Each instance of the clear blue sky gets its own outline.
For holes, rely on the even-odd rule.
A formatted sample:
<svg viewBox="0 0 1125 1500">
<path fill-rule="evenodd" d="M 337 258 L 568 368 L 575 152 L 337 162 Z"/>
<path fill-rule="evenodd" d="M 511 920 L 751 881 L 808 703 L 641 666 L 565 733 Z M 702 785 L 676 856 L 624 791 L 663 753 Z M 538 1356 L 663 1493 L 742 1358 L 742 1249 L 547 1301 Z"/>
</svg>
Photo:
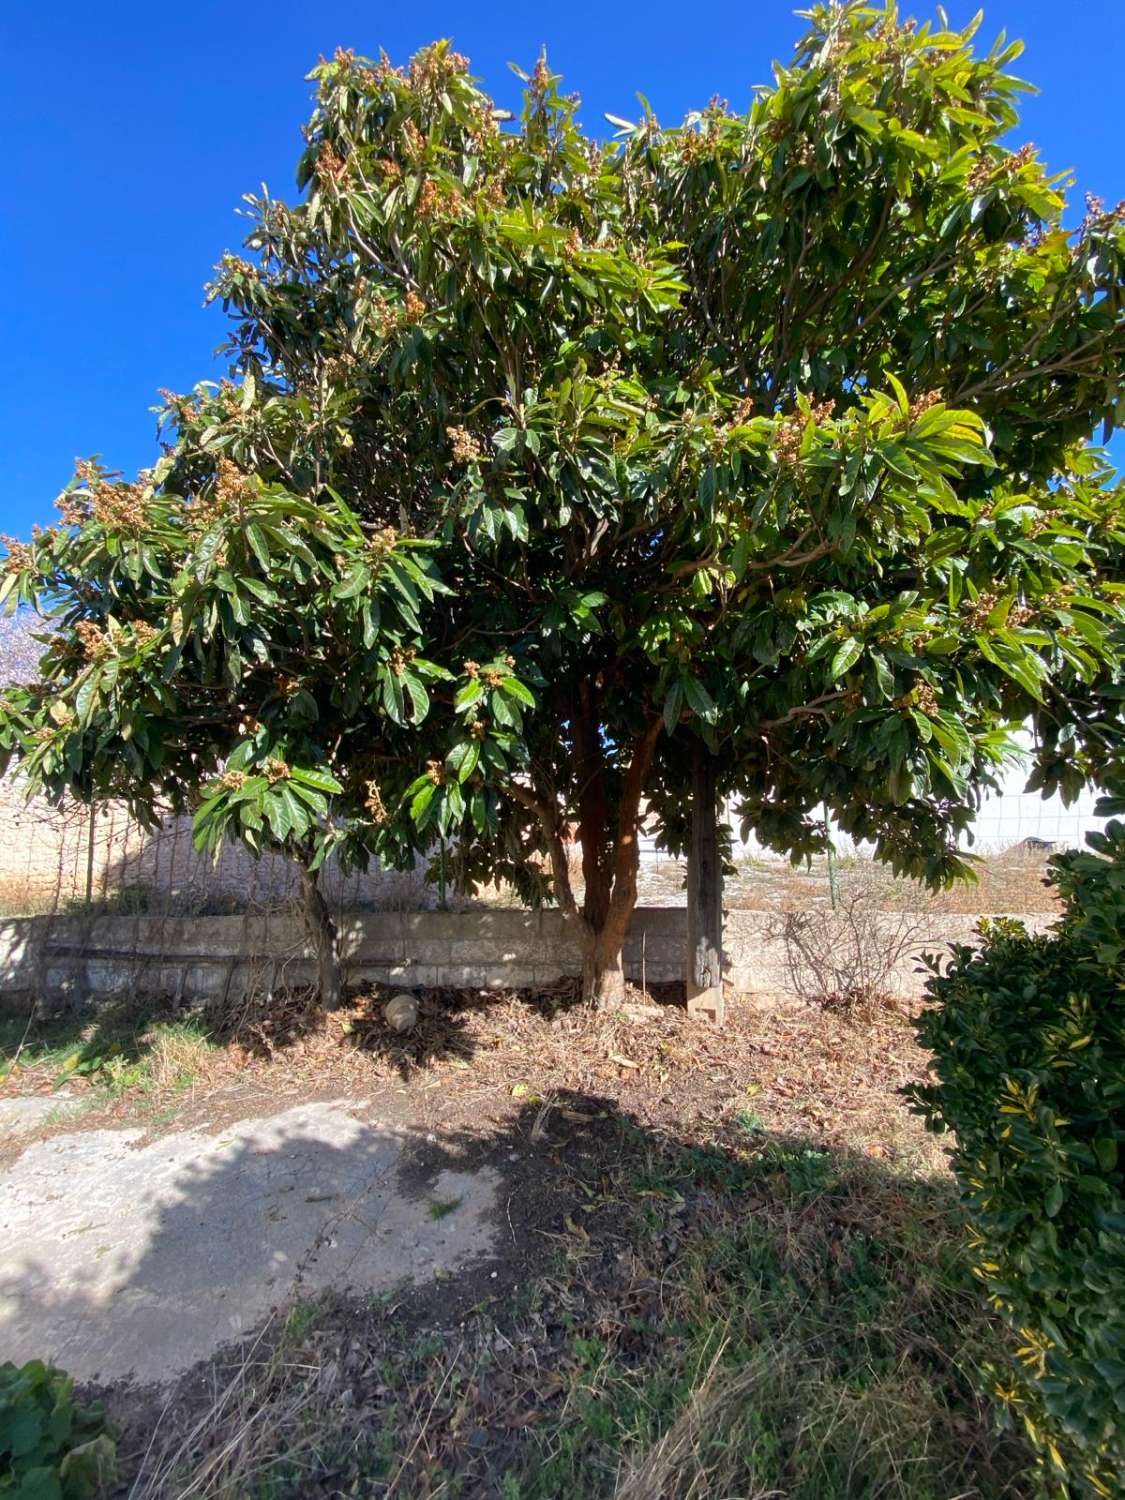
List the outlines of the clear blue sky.
<svg viewBox="0 0 1125 1500">
<path fill-rule="evenodd" d="M 450 35 L 500 101 L 513 103 L 518 86 L 505 63 L 532 64 L 541 44 L 583 99 L 583 122 L 597 129 L 604 111 L 631 116 L 637 89 L 647 94 L 660 118 L 673 121 L 717 93 L 741 108 L 803 28 L 785 0 L 717 0 L 542 4 L 417 0 L 385 5 L 334 0 L 278 0 L 266 7 L 209 0 L 175 3 L 3 0 L 0 35 L 5 182 L 0 209 L 4 350 L 0 387 L 0 530 L 26 536 L 33 522 L 48 523 L 75 456 L 101 452 L 108 463 L 131 473 L 155 456 L 151 407 L 160 386 L 182 389 L 221 372 L 211 356 L 223 333 L 221 312 L 203 309 L 201 290 L 221 252 L 241 241 L 238 200 L 264 180 L 288 197 L 311 90 L 303 77 L 319 56 L 341 45 L 403 61 L 429 39 Z M 1017 70 L 1043 90 L 1027 102 L 1021 138 L 1036 141 L 1052 168 L 1076 170 L 1078 195 L 1088 188 L 1113 203 L 1125 196 L 1120 99 L 1125 71 L 1125 25 L 1115 0 L 1000 0 L 987 11 L 982 35 L 989 40 L 1002 26 L 1028 43 Z M 950 20 L 963 25 L 974 7 L 951 2 Z"/>
</svg>

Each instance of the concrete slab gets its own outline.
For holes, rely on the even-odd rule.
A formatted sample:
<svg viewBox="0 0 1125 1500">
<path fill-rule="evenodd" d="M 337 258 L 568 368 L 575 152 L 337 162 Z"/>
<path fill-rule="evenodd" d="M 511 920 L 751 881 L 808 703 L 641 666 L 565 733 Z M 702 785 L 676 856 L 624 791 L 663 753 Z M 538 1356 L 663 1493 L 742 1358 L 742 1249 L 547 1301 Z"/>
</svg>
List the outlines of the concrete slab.
<svg viewBox="0 0 1125 1500">
<path fill-rule="evenodd" d="M 137 1130 L 103 1130 L 63 1135 L 28 1146 L 0 1184 L 0 1358 L 21 1361 L 35 1357 L 51 1359 L 80 1379 L 163 1381 L 259 1324 L 275 1305 L 329 1288 L 383 1291 L 407 1281 L 421 1282 L 487 1254 L 492 1247 L 498 1177 L 489 1170 L 441 1173 L 423 1195 L 402 1193 L 396 1182 L 405 1142 L 402 1134 L 357 1120 L 354 1101 L 328 1101 L 294 1108 L 270 1118 L 243 1120 L 214 1136 L 198 1130 L 173 1133 L 143 1146 Z"/>
<path fill-rule="evenodd" d="M 38 1129 L 41 1125 L 78 1112 L 83 1108 L 83 1100 L 62 1093 L 41 1096 L 17 1097 L 0 1100 L 0 1139 Z"/>
</svg>

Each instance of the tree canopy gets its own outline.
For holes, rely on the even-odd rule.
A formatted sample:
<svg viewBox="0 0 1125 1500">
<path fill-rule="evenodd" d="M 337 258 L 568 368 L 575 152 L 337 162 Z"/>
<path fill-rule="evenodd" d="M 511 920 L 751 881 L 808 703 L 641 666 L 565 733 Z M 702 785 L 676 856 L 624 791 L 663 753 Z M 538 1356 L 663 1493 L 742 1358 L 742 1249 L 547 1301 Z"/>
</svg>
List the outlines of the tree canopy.
<svg viewBox="0 0 1125 1500">
<path fill-rule="evenodd" d="M 683 847 L 693 750 L 704 745 L 747 830 L 798 859 L 825 844 L 824 814 L 901 870 L 936 883 L 966 872 L 958 840 L 1029 718 L 1040 733 L 1039 785 L 1072 794 L 1114 754 L 1122 620 L 1123 489 L 1091 438 L 1123 415 L 1125 213 L 1090 200 L 1080 226 L 1064 228 L 1064 180 L 1049 175 L 1031 146 L 1007 146 L 1023 84 L 1009 72 L 1018 43 L 975 51 L 974 32 L 902 21 L 895 9 L 818 5 L 792 59 L 742 114 L 715 100 L 678 126 L 611 120 L 612 139 L 586 134 L 544 56 L 525 79 L 523 114 L 505 118 L 445 41 L 422 50 L 405 71 L 343 51 L 318 66 L 295 203 L 254 195 L 244 256 L 224 256 L 211 292 L 231 314 L 231 381 L 166 399 L 163 456 L 134 484 L 85 465 L 64 499 L 63 526 L 9 549 L 5 596 L 61 610 L 40 685 L 7 694 L 0 742 L 43 787 L 195 807 L 199 839 L 285 847 L 313 868 L 327 853 L 402 862 L 438 843 L 454 878 L 515 880 L 525 900 L 557 900 L 581 940 L 591 995 L 619 994 L 621 941 L 636 898 L 637 837 L 645 818 L 672 848 Z M 572 883 L 567 838 L 578 825 L 582 888 Z"/>
</svg>

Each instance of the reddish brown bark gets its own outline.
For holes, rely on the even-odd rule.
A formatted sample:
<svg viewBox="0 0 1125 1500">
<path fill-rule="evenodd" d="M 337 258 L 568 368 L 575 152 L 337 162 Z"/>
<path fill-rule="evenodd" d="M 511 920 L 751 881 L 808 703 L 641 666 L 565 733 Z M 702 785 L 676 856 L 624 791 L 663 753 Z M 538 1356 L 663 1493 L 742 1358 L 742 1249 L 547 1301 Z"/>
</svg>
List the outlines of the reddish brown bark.
<svg viewBox="0 0 1125 1500">
<path fill-rule="evenodd" d="M 608 1008 L 624 1001 L 623 944 L 637 900 L 640 804 L 663 720 L 652 720 L 634 741 L 621 796 L 612 858 L 604 756 L 589 696 L 574 720 L 576 759 L 584 771 L 578 794 L 585 891 L 581 910 L 574 897 L 566 856 L 566 827 L 554 801 L 522 785 L 510 785 L 511 795 L 538 815 L 552 860 L 556 898 L 565 918 L 575 928 L 582 954 L 583 997 L 598 1008 Z"/>
</svg>

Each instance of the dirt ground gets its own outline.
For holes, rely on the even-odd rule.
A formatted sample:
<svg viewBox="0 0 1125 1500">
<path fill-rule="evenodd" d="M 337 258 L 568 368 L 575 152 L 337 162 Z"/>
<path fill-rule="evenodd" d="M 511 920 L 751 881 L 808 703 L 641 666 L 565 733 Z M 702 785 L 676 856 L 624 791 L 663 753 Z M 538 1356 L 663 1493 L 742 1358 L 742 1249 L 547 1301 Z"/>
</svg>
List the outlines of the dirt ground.
<svg viewBox="0 0 1125 1500">
<path fill-rule="evenodd" d="M 68 1110 L 3 1143 L 0 1167 L 11 1169 L 30 1145 L 92 1130 L 128 1128 L 136 1151 L 179 1132 L 219 1135 L 240 1121 L 275 1118 L 318 1101 L 343 1101 L 411 1141 L 397 1169 L 404 1189 L 482 1170 L 495 1176 L 490 1246 L 464 1265 L 396 1288 L 330 1285 L 311 1298 L 281 1299 L 249 1335 L 166 1386 L 121 1382 L 99 1390 L 118 1429 L 122 1479 L 115 1496 L 284 1500 L 350 1495 L 451 1500 L 550 1500 L 559 1495 L 708 1499 L 766 1493 L 798 1500 L 878 1496 L 915 1500 L 1028 1495 L 1025 1452 L 1000 1433 L 977 1385 L 993 1333 L 959 1267 L 959 1232 L 940 1143 L 925 1133 L 899 1093 L 926 1068 L 906 1014 L 885 1005 L 761 1012 L 735 1005 L 723 1029 L 688 1019 L 675 986 L 604 1016 L 589 1012 L 566 981 L 547 994 L 426 992 L 418 1028 L 401 1038 L 384 1024 L 379 994 L 359 995 L 329 1016 L 298 995 L 236 1016 L 103 1015 L 78 1034 L 8 1028 L 1 1098 L 43 1097 L 57 1083 L 68 1096 Z"/>
</svg>

